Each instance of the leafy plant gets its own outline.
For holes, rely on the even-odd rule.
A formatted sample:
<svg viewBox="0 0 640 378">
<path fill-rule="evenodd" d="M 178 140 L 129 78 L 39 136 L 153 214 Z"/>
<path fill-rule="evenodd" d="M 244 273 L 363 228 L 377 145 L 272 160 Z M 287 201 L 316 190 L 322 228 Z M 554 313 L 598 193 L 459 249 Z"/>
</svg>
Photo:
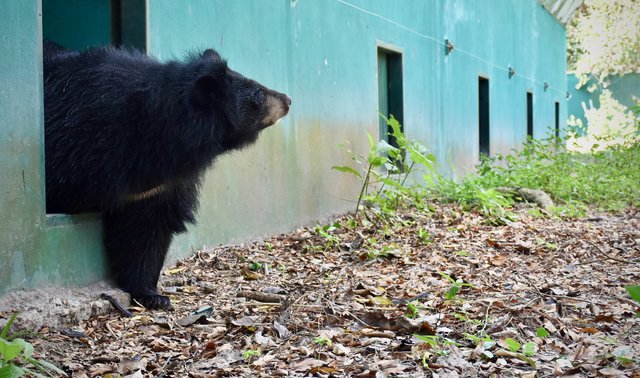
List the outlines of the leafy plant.
<svg viewBox="0 0 640 378">
<path fill-rule="evenodd" d="M 263 269 L 263 265 L 259 262 L 254 261 L 250 261 L 248 264 L 248 269 L 252 271 L 260 271 Z"/>
<path fill-rule="evenodd" d="M 316 345 L 323 346 L 331 347 L 332 345 L 332 340 L 329 338 L 321 336 L 318 336 L 313 340 Z"/>
<path fill-rule="evenodd" d="M 258 357 L 261 355 L 261 351 L 258 349 L 259 350 L 253 349 L 248 349 L 250 350 L 245 350 L 243 353 L 243 358 L 247 363 L 251 362 L 254 358 Z"/>
<path fill-rule="evenodd" d="M 599 82 L 605 82 L 613 74 L 621 74 L 636 72 L 640 69 L 639 49 L 640 37 L 635 31 L 640 30 L 640 8 L 635 0 L 586 0 L 583 6 L 579 8 L 567 28 L 568 60 L 569 68 L 586 81 L 589 76 L 595 76 Z"/>
<path fill-rule="evenodd" d="M 542 338 L 548 337 L 550 334 L 548 330 L 541 326 L 542 327 L 538 327 L 536 331 L 536 336 Z"/>
<path fill-rule="evenodd" d="M 397 253 L 398 249 L 397 245 L 394 243 L 390 245 L 385 245 L 380 248 L 372 247 L 368 248 L 366 256 L 368 260 L 372 260 L 377 258 L 384 257 Z"/>
<path fill-rule="evenodd" d="M 634 286 L 626 286 L 625 289 L 634 301 L 638 302 L 640 305 L 640 285 L 636 285 Z M 636 316 L 640 317 L 640 310 L 636 311 Z"/>
<path fill-rule="evenodd" d="M 446 338 L 436 335 L 425 335 L 413 334 L 413 337 L 429 345 L 436 355 L 445 356 L 449 354 L 448 346 L 452 345 L 456 345 L 456 342 Z M 426 358 L 428 357 L 428 353 L 423 355 L 423 366 L 426 366 Z"/>
<path fill-rule="evenodd" d="M 460 279 L 455 279 L 445 273 L 441 272 L 439 274 L 444 278 L 448 280 L 451 284 L 450 288 L 445 294 L 445 299 L 449 300 L 453 300 L 463 287 L 473 287 L 473 285 L 469 283 L 466 283 Z"/>
<path fill-rule="evenodd" d="M 509 350 L 512 352 L 516 352 L 520 350 L 521 346 L 521 345 L 519 342 L 512 338 L 506 338 L 505 341 Z"/>
<path fill-rule="evenodd" d="M 422 228 L 418 230 L 418 235 L 417 233 L 418 241 L 419 239 L 422 244 L 429 244 L 433 242 L 431 233 L 430 233 L 428 229 Z"/>
<path fill-rule="evenodd" d="M 625 143 L 614 145 L 602 150 L 592 150 L 588 153 L 578 153 L 565 150 L 566 139 L 559 139 L 552 135 L 544 139 L 531 139 L 519 149 L 505 155 L 499 154 L 483 158 L 477 167 L 477 172 L 459 180 L 443 177 L 436 169 L 435 157 L 422 145 L 405 137 L 398 121 L 393 118 L 387 120 L 398 147 L 391 146 L 385 141 L 376 142 L 369 134 L 369 153 L 365 156 L 349 151 L 356 166 L 337 166 L 332 169 L 356 175 L 362 182 L 352 225 L 356 225 L 359 213 L 376 225 L 403 222 L 395 213 L 400 206 L 412 206 L 418 210 L 428 210 L 427 200 L 434 200 L 458 203 L 464 211 L 477 211 L 484 215 L 487 223 L 496 225 L 515 220 L 515 216 L 510 210 L 517 198 L 517 188 L 538 189 L 550 195 L 557 206 L 545 210 L 533 209 L 532 216 L 584 217 L 589 205 L 605 210 L 620 210 L 628 206 L 640 206 L 640 141 L 638 137 L 627 139 Z M 424 242 L 428 242 L 429 236 L 426 230 L 417 236 Z M 422 182 L 418 184 L 418 172 L 422 173 Z M 640 124 L 636 133 L 640 133 Z"/>
<path fill-rule="evenodd" d="M 487 335 L 479 336 L 467 333 L 462 334 L 466 340 L 467 339 L 471 341 L 476 345 L 480 343 L 480 342 L 485 343 L 495 344 L 497 342 L 491 338 L 491 337 Z"/>
<path fill-rule="evenodd" d="M 347 149 L 356 166 L 335 166 L 331 169 L 354 175 L 362 182 L 356 205 L 355 216 L 357 218 L 361 210 L 368 219 L 375 222 L 387 220 L 395 215 L 395 211 L 403 202 L 412 203 L 420 207 L 424 197 L 419 186 L 409 185 L 409 178 L 415 173 L 418 167 L 428 174 L 435 173 L 435 156 L 428 153 L 426 147 L 416 141 L 407 139 L 403 132 L 400 124 L 394 117 L 385 120 L 392 131 L 389 135 L 393 138 L 397 147 L 391 145 L 385 140 L 376 142 L 372 136 L 368 134 L 369 150 L 366 156 Z M 362 204 L 366 204 L 365 208 L 361 208 Z"/>
<path fill-rule="evenodd" d="M 410 319 L 414 319 L 418 317 L 419 313 L 419 311 L 422 307 L 418 301 L 411 301 L 406 303 L 407 308 L 407 312 L 405 314 L 406 317 Z"/>
<path fill-rule="evenodd" d="M 525 356 L 530 357 L 534 355 L 537 351 L 537 344 L 534 342 L 526 342 L 522 347 L 522 352 Z"/>
<path fill-rule="evenodd" d="M 340 244 L 340 239 L 336 236 L 331 233 L 341 226 L 339 222 L 335 222 L 335 223 L 323 226 L 317 226 L 314 231 L 325 240 L 325 250 L 331 249 L 334 246 Z"/>
<path fill-rule="evenodd" d="M 640 179 L 640 143 L 634 142 L 627 144 L 614 146 L 602 151 L 592 151 L 588 154 L 571 152 L 556 146 L 555 136 L 540 140 L 531 140 L 520 150 L 514 151 L 509 155 L 496 155 L 482 161 L 478 168 L 477 178 L 472 176 L 469 180 L 474 180 L 483 188 L 498 188 L 502 187 L 539 189 L 547 193 L 559 204 L 555 209 L 551 209 L 552 214 L 565 217 L 583 217 L 587 205 L 593 205 L 606 210 L 619 210 L 629 205 L 640 205 L 640 188 L 637 184 Z"/>
<path fill-rule="evenodd" d="M 66 373 L 47 361 L 37 359 L 32 356 L 34 350 L 33 345 L 20 338 L 15 338 L 9 342 L 8 335 L 9 329 L 15 320 L 17 313 L 11 316 L 0 334 L 0 354 L 2 358 L 0 362 L 0 377 L 5 378 L 21 377 L 26 375 L 37 377 L 44 377 L 67 376 Z M 32 370 L 29 365 L 33 366 L 37 371 Z"/>
</svg>

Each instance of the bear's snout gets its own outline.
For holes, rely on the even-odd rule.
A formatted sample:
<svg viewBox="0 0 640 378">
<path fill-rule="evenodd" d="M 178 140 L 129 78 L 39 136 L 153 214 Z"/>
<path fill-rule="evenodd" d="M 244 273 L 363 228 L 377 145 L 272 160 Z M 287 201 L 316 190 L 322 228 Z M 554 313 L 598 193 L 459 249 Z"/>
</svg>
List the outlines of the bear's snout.
<svg viewBox="0 0 640 378">
<path fill-rule="evenodd" d="M 266 105 L 267 110 L 266 115 L 263 120 L 264 127 L 270 126 L 278 122 L 282 118 L 288 114 L 292 101 L 290 97 L 284 94 L 276 92 L 272 92 L 267 94 Z"/>
</svg>

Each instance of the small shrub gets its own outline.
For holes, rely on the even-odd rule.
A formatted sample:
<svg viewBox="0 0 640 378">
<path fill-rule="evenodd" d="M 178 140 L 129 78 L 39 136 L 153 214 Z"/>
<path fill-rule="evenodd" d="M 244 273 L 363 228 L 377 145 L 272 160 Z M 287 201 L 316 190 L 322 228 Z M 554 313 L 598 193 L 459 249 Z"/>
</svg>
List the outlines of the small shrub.
<svg viewBox="0 0 640 378">
<path fill-rule="evenodd" d="M 20 338 L 10 340 L 8 333 L 11 326 L 16 318 L 17 314 L 13 314 L 10 318 L 0 334 L 0 353 L 1 357 L 0 364 L 0 377 L 9 378 L 26 376 L 41 377 L 46 377 L 67 376 L 65 373 L 54 365 L 46 361 L 37 359 L 32 356 L 34 350 L 33 345 Z"/>
</svg>

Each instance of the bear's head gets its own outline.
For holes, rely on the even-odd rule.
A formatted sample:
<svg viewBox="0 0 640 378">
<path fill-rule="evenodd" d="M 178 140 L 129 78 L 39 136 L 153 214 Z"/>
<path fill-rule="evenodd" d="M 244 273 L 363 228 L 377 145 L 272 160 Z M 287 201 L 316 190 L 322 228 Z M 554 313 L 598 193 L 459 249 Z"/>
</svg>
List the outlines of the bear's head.
<svg viewBox="0 0 640 378">
<path fill-rule="evenodd" d="M 225 149 L 235 149 L 244 147 L 256 141 L 260 131 L 274 124 L 287 115 L 291 102 L 291 98 L 284 94 L 270 89 L 230 69 L 218 53 L 213 50 L 207 50 L 197 58 L 204 70 L 195 81 L 191 96 L 194 106 L 214 118 L 216 123 L 215 138 Z"/>
</svg>

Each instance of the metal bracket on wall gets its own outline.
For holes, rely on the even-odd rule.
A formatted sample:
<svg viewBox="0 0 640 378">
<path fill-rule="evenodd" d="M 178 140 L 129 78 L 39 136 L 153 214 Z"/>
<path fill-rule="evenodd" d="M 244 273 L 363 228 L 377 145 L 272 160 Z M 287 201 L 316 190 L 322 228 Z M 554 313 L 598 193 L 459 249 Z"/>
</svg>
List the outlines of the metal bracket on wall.
<svg viewBox="0 0 640 378">
<path fill-rule="evenodd" d="M 453 51 L 455 47 L 453 43 L 448 39 L 445 39 L 445 55 L 450 55 L 452 51 Z"/>
</svg>

